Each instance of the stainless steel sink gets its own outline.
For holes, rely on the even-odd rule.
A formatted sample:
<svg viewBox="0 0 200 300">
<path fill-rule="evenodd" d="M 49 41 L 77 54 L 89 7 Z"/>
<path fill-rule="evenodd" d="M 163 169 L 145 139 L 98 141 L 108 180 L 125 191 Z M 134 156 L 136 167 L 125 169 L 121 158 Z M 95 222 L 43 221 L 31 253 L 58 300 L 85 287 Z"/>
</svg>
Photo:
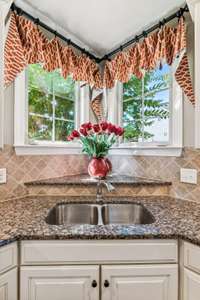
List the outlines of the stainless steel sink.
<svg viewBox="0 0 200 300">
<path fill-rule="evenodd" d="M 98 209 L 95 205 L 83 204 L 57 204 L 56 206 L 51 209 L 46 219 L 46 223 L 53 225 L 60 225 L 67 224 L 65 225 L 82 224 L 86 224 L 97 225 L 98 223 Z"/>
<path fill-rule="evenodd" d="M 150 224 L 154 222 L 155 221 L 153 216 L 152 215 L 146 208 L 139 204 L 106 204 L 108 205 L 103 205 L 102 210 L 102 220 L 104 224 Z"/>
<path fill-rule="evenodd" d="M 139 204 L 124 204 L 126 203 L 112 204 L 95 205 L 89 204 L 73 204 L 61 203 L 52 208 L 48 214 L 46 218 L 46 222 L 51 225 L 78 225 L 85 224 L 96 225 L 119 224 L 150 224 L 154 222 L 154 218 L 150 212 L 143 206 Z"/>
</svg>

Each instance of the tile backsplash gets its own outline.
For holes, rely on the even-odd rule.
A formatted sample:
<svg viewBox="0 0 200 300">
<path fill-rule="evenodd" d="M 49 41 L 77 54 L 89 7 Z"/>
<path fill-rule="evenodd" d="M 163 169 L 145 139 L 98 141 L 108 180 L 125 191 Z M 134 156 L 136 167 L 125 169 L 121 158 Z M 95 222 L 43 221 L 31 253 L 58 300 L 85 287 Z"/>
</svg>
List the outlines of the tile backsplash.
<svg viewBox="0 0 200 300">
<path fill-rule="evenodd" d="M 170 192 L 170 195 L 190 200 L 200 201 L 200 183 L 199 179 L 200 171 L 200 150 L 195 150 L 191 148 L 184 149 L 182 157 L 159 157 L 137 156 L 114 156 L 110 157 L 112 161 L 114 173 L 145 177 L 168 180 L 173 182 Z M 0 200 L 23 195 L 27 193 L 27 188 L 22 184 L 27 181 L 45 178 L 50 178 L 85 173 L 87 170 L 88 159 L 84 156 L 80 155 L 36 156 L 16 156 L 13 147 L 6 145 L 3 151 L 0 152 L 0 168 L 7 168 L 7 184 L 0 184 Z M 198 175 L 198 184 L 196 185 L 180 183 L 180 167 L 197 169 Z"/>
<path fill-rule="evenodd" d="M 64 156 L 60 155 L 54 156 L 51 155 L 47 156 L 41 156 L 37 155 L 33 156 L 17 156 L 13 147 L 6 145 L 3 151 L 0 151 L 0 168 L 7 168 L 7 184 L 0 184 L 0 200 L 12 197 L 15 197 L 23 195 L 27 193 L 27 189 L 23 184 L 24 182 L 38 179 L 56 177 L 79 174 L 80 173 L 85 173 L 87 169 L 87 158 L 81 155 L 68 155 Z"/>
</svg>

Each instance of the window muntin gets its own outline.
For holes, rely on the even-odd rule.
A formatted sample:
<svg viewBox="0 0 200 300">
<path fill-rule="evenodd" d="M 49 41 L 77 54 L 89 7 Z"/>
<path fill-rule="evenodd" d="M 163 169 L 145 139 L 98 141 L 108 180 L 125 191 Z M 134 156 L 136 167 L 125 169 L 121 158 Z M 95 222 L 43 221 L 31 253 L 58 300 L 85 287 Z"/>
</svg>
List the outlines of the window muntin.
<svg viewBox="0 0 200 300">
<path fill-rule="evenodd" d="M 151 72 L 147 72 L 142 80 L 138 79 L 134 76 L 131 77 L 129 81 L 123 85 L 123 110 L 122 123 L 125 128 L 125 135 L 124 142 L 148 143 L 159 144 L 169 144 L 170 138 L 170 103 L 172 91 L 171 84 L 172 75 L 171 68 L 166 64 L 161 69 L 157 69 Z"/>
<path fill-rule="evenodd" d="M 75 126 L 75 84 L 70 76 L 65 80 L 60 74 L 58 70 L 50 73 L 45 71 L 39 64 L 28 65 L 27 74 L 28 78 L 27 82 L 28 94 L 28 134 L 29 140 L 55 142 L 66 141 L 66 137 Z"/>
</svg>

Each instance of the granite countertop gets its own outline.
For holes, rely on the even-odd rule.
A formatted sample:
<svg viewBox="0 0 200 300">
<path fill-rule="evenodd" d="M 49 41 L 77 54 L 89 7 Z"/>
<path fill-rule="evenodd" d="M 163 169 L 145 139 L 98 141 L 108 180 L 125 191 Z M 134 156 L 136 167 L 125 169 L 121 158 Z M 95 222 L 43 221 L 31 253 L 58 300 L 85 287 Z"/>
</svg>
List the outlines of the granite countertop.
<svg viewBox="0 0 200 300">
<path fill-rule="evenodd" d="M 91 185 L 95 185 L 97 182 L 97 180 L 92 178 L 88 175 L 87 174 L 83 174 L 81 175 L 76 175 L 60 177 L 47 179 L 43 179 L 34 181 L 25 182 L 25 185 L 29 186 L 40 185 Z M 138 186 L 139 185 L 149 185 L 153 186 L 158 185 L 171 185 L 171 182 L 154 179 L 138 177 L 123 175 L 111 174 L 113 175 L 107 176 L 106 180 L 114 184 L 125 184 Z"/>
<path fill-rule="evenodd" d="M 57 226 L 53 225 L 49 225 L 44 221 L 49 211 L 55 204 L 63 202 L 71 202 L 78 201 L 82 203 L 83 198 L 73 197 L 52 197 L 46 196 L 38 197 L 29 197 L 7 201 L 0 203 L 0 247 L 13 241 L 20 240 L 41 239 L 39 240 L 50 239 L 131 239 L 158 238 L 173 239 L 181 238 L 191 242 L 200 246 L 200 204 L 183 200 L 172 198 L 167 196 L 157 197 L 153 196 L 145 197 L 120 198 L 117 202 L 134 202 L 143 204 L 155 217 L 155 222 L 149 225 L 69 225 L 63 225 Z M 94 202 L 94 198 L 85 198 L 85 202 Z M 116 199 L 107 198 L 106 202 L 116 202 Z"/>
</svg>

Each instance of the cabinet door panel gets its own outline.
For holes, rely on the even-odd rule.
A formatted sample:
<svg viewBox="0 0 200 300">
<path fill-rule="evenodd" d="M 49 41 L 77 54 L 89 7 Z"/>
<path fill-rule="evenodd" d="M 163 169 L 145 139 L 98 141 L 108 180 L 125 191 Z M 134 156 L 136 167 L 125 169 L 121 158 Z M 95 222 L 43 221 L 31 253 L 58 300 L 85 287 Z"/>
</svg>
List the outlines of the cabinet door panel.
<svg viewBox="0 0 200 300">
<path fill-rule="evenodd" d="M 99 266 L 69 266 L 65 267 L 21 267 L 21 300 L 97 300 L 99 293 Z M 91 287 L 94 279 L 97 283 L 97 287 Z"/>
<path fill-rule="evenodd" d="M 200 298 L 200 275 L 197 274 L 193 272 L 186 269 L 184 269 L 184 283 L 183 300 L 199 300 Z"/>
<path fill-rule="evenodd" d="M 0 300 L 17 300 L 17 268 L 14 269 L 10 271 L 9 271 L 2 275 L 0 275 Z"/>
<path fill-rule="evenodd" d="M 177 279 L 178 269 L 177 265 L 168 265 L 132 266 L 129 265 L 125 266 L 102 266 L 102 299 L 105 300 L 168 300 L 178 300 L 178 284 Z M 104 284 L 106 280 L 109 282 L 109 286 L 105 288 Z"/>
</svg>

